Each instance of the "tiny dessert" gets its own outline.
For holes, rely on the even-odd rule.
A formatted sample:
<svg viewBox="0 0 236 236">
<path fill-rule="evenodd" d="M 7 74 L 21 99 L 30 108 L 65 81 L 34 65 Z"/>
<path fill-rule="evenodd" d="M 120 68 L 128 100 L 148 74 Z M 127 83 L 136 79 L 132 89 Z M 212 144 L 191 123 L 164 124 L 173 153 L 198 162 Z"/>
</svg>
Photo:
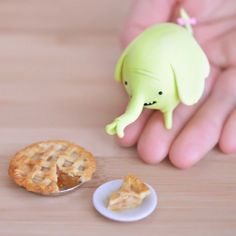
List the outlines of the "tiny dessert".
<svg viewBox="0 0 236 236">
<path fill-rule="evenodd" d="M 24 187 L 26 190 L 47 195 L 60 192 L 62 190 L 70 188 L 76 185 L 90 180 L 96 168 L 96 162 L 92 154 L 81 147 L 66 141 L 45 141 L 33 144 L 19 151 L 12 159 L 10 163 L 8 172 L 10 177 L 20 186 Z"/>
<path fill-rule="evenodd" d="M 145 197 L 147 197 L 150 193 L 148 186 L 144 184 L 141 180 L 136 177 L 132 175 L 127 175 L 129 176 L 126 176 L 122 185 L 118 191 L 112 193 L 108 201 L 108 206 L 106 207 L 110 210 L 115 211 L 121 211 L 130 208 L 134 208 L 140 205 Z"/>
</svg>

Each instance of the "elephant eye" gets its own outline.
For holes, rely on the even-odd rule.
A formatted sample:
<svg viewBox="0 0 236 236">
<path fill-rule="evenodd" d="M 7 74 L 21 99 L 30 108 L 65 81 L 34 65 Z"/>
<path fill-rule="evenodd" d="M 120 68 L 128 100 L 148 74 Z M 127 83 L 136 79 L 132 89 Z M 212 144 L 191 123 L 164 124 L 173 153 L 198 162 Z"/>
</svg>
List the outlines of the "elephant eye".
<svg viewBox="0 0 236 236">
<path fill-rule="evenodd" d="M 123 83 L 126 85 L 128 85 L 128 82 L 126 81 Z"/>
<path fill-rule="evenodd" d="M 161 95 L 164 93 L 161 91 L 159 91 L 158 94 Z"/>
</svg>

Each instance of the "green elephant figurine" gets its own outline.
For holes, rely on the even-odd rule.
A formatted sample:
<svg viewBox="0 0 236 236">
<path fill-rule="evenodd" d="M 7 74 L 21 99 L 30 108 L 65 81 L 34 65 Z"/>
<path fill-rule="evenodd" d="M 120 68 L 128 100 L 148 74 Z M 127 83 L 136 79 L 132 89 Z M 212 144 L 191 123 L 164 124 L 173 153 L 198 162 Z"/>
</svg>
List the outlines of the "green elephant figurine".
<svg viewBox="0 0 236 236">
<path fill-rule="evenodd" d="M 157 25 L 151 26 L 138 36 L 124 51 L 118 61 L 115 72 L 115 79 L 123 84 L 130 98 L 130 100 L 125 113 L 118 117 L 110 124 L 106 126 L 106 132 L 111 135 L 117 134 L 120 138 L 124 136 L 124 129 L 138 118 L 144 108 L 160 110 L 164 116 L 164 121 L 166 129 L 171 129 L 172 125 L 172 115 L 173 111 L 180 102 L 186 105 L 193 105 L 200 99 L 204 91 L 205 84 L 205 80 L 209 74 L 210 69 L 207 57 L 191 33 L 191 29 L 189 26 L 185 28 L 173 23 L 163 23 Z"/>
</svg>

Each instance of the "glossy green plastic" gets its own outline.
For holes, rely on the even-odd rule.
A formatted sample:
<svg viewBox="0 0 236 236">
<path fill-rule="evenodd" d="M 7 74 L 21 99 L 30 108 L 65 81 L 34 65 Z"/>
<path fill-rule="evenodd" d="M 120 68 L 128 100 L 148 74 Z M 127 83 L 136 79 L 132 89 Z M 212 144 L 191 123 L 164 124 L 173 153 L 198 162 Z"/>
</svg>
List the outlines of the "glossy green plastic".
<svg viewBox="0 0 236 236">
<path fill-rule="evenodd" d="M 107 133 L 112 135 L 116 134 L 120 137 L 124 137 L 124 129 L 138 118 L 144 108 L 153 109 L 158 109 L 163 113 L 165 126 L 169 130 L 172 126 L 172 115 L 173 111 L 180 102 L 186 105 L 193 105 L 200 99 L 204 91 L 205 80 L 209 74 L 209 63 L 205 54 L 197 42 L 192 35 L 189 30 L 173 23 L 163 23 L 161 24 L 152 26 L 139 35 L 124 51 L 118 61 L 115 72 L 115 79 L 123 84 L 130 97 L 130 101 L 124 114 L 118 117 L 110 124 L 106 126 Z"/>
</svg>

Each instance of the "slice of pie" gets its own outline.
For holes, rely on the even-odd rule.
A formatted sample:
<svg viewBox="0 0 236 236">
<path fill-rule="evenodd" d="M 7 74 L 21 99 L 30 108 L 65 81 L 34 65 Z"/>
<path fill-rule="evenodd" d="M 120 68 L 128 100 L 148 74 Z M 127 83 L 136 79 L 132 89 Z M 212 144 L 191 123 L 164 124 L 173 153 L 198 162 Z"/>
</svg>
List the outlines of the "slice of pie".
<svg viewBox="0 0 236 236">
<path fill-rule="evenodd" d="M 131 175 L 127 175 L 129 176 L 126 176 L 122 185 L 118 191 L 112 193 L 108 201 L 108 206 L 106 207 L 110 210 L 115 211 L 121 211 L 130 208 L 134 208 L 140 205 L 145 197 L 147 197 L 150 193 L 148 186 L 135 176 Z"/>
<path fill-rule="evenodd" d="M 12 159 L 10 163 L 8 172 L 10 177 L 19 185 L 25 188 L 29 191 L 35 192 L 47 195 L 53 193 L 57 193 L 61 190 L 64 190 L 72 187 L 80 183 L 90 180 L 96 168 L 96 162 L 92 154 L 81 147 L 66 141 L 45 141 L 33 144 L 19 151 Z"/>
</svg>

